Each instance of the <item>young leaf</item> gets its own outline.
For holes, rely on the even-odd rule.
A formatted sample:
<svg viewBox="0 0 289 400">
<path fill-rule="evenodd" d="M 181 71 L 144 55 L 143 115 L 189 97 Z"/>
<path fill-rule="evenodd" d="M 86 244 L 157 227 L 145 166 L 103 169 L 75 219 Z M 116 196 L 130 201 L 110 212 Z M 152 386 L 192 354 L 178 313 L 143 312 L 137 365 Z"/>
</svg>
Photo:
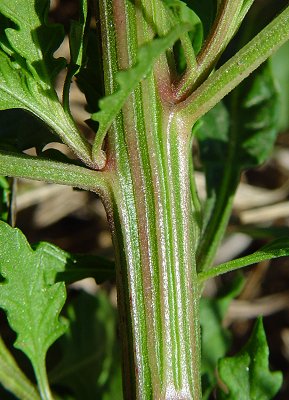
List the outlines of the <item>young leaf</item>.
<svg viewBox="0 0 289 400">
<path fill-rule="evenodd" d="M 232 287 L 226 289 L 226 292 L 216 298 L 202 298 L 200 305 L 200 321 L 202 332 L 202 374 L 203 400 L 207 400 L 216 383 L 216 374 L 215 372 L 218 360 L 224 357 L 230 346 L 231 340 L 230 332 L 222 326 L 222 322 L 231 302 L 240 292 L 243 286 L 243 277 L 239 274 L 231 286 Z"/>
<path fill-rule="evenodd" d="M 110 376 L 118 368 L 118 364 L 114 357 L 116 353 L 115 349 L 116 333 L 116 316 L 115 311 L 105 295 L 99 291 L 95 297 L 82 291 L 69 305 L 67 311 L 67 317 L 70 322 L 70 328 L 60 340 L 63 357 L 61 361 L 49 375 L 51 383 L 68 388 L 73 394 L 76 400 L 87 400 L 102 399 L 110 380 Z M 121 392 L 115 397 L 110 398 L 118 399 Z"/>
<path fill-rule="evenodd" d="M 157 59 L 163 52 L 173 45 L 180 36 L 189 30 L 190 26 L 186 25 L 177 25 L 165 36 L 153 40 L 147 44 L 143 45 L 139 50 L 136 63 L 130 68 L 124 71 L 120 71 L 117 76 L 117 80 L 119 86 L 118 90 L 100 100 L 99 104 L 100 110 L 96 113 L 92 114 L 92 120 L 99 122 L 99 126 L 93 146 L 93 157 L 95 161 L 100 167 L 105 161 L 101 148 L 104 138 L 113 120 L 121 110 L 126 100 L 142 79 L 143 79 L 148 75 Z"/>
<path fill-rule="evenodd" d="M 0 338 L 0 384 L 8 391 L 14 394 L 18 399 L 23 400 L 41 400 L 38 393 L 34 386 L 23 373 L 18 366 L 9 351 L 6 347 L 1 337 Z"/>
<path fill-rule="evenodd" d="M 262 261 L 280 257 L 289 256 L 289 241 L 287 237 L 278 239 L 264 246 L 259 250 L 247 256 L 240 258 L 235 259 L 231 261 L 218 265 L 207 271 L 201 272 L 199 275 L 200 282 L 220 275 L 224 273 L 228 272 L 261 262 Z"/>
<path fill-rule="evenodd" d="M 61 25 L 53 25 L 48 23 L 48 14 L 50 2 L 47 0 L 18 0 L 12 8 L 10 0 L 1 0 L 0 5 L 0 13 L 11 20 L 17 26 L 8 28 L 4 31 L 9 44 L 9 48 L 5 47 L 6 52 L 17 60 L 21 58 L 25 60 L 27 70 L 31 72 L 35 79 L 40 80 L 50 87 L 59 70 L 65 66 L 65 60 L 56 60 L 53 56 L 54 51 L 58 48 L 64 38 L 64 31 Z"/>
<path fill-rule="evenodd" d="M 219 363 L 219 374 L 220 378 L 227 388 L 226 392 L 219 391 L 218 400 L 246 400 L 250 399 L 263 400 L 272 400 L 280 388 L 282 383 L 282 374 L 279 372 L 270 372 L 268 364 L 268 357 L 269 351 L 261 318 L 259 319 L 255 326 L 251 337 L 243 349 L 234 357 L 223 358 Z"/>
<path fill-rule="evenodd" d="M 0 307 L 6 311 L 10 326 L 18 334 L 14 346 L 23 351 L 31 361 L 36 375 L 40 391 L 44 399 L 50 399 L 51 397 L 47 381 L 45 366 L 45 359 L 48 348 L 65 332 L 67 325 L 63 320 L 59 318 L 59 313 L 65 302 L 66 294 L 64 283 L 54 283 L 47 280 L 45 275 L 47 266 L 52 262 L 47 255 L 40 250 L 33 251 L 29 245 L 25 237 L 18 229 L 14 229 L 4 222 L 0 222 L 0 272 L 5 281 L 0 284 Z M 53 268 L 58 269 L 64 261 L 53 258 Z"/>
</svg>

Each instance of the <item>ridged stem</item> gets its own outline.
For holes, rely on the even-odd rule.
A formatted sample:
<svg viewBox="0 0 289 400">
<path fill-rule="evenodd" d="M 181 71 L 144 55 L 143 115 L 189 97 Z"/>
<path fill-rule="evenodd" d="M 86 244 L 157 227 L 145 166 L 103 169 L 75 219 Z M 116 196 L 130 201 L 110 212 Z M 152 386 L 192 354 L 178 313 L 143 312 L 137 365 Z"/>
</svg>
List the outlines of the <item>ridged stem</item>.
<svg viewBox="0 0 289 400">
<path fill-rule="evenodd" d="M 112 231 L 117 263 L 117 283 L 123 355 L 124 387 L 125 399 L 143 400 L 156 399 L 201 399 L 200 368 L 199 294 L 195 263 L 195 233 L 190 184 L 190 141 L 187 128 L 170 107 L 161 100 L 159 94 L 159 69 L 164 73 L 164 58 L 132 94 L 109 132 L 107 147 L 107 167 L 111 177 L 111 197 L 106 206 Z M 144 6 L 153 18 L 156 12 L 154 1 L 136 2 L 117 0 L 102 3 L 103 45 L 106 75 L 105 79 L 107 92 L 114 91 L 115 71 L 119 68 L 125 68 L 134 62 L 138 45 L 149 38 L 152 33 L 150 24 L 143 17 L 140 5 Z M 111 31 L 112 20 L 114 24 Z"/>
</svg>

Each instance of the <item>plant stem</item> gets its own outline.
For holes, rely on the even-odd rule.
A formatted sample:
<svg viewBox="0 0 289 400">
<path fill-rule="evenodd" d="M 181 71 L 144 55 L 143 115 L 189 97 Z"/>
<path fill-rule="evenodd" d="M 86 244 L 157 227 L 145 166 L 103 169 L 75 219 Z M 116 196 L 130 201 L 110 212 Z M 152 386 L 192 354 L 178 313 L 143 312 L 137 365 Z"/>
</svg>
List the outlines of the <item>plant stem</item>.
<svg viewBox="0 0 289 400">
<path fill-rule="evenodd" d="M 269 24 L 254 38 L 235 55 L 215 72 L 184 101 L 179 104 L 179 109 L 183 116 L 184 120 L 192 125 L 202 116 L 211 109 L 251 73 L 257 68 L 276 50 L 289 39 L 289 31 L 288 27 L 289 13 L 289 5 L 285 10 L 279 15 Z"/>
<path fill-rule="evenodd" d="M 37 381 L 40 394 L 41 398 L 41 400 L 53 400 L 53 398 L 50 389 L 48 379 L 46 372 L 45 360 L 43 360 L 41 367 L 37 362 L 34 367 L 35 374 Z"/>
<path fill-rule="evenodd" d="M 99 194 L 105 193 L 106 189 L 106 182 L 108 178 L 106 172 L 95 171 L 90 169 L 71 164 L 54 161 L 47 159 L 9 152 L 0 151 L 0 174 L 6 176 L 10 176 L 43 181 L 50 183 L 64 184 L 82 189 L 93 191 Z"/>
<path fill-rule="evenodd" d="M 221 5 L 214 25 L 200 53 L 197 58 L 197 61 L 194 68 L 188 68 L 186 73 L 176 89 L 176 95 L 179 99 L 191 92 L 195 88 L 206 78 L 213 69 L 216 63 L 232 37 L 241 21 L 239 19 L 240 10 L 242 7 L 242 1 L 238 0 L 224 0 Z"/>
<path fill-rule="evenodd" d="M 118 295 L 123 354 L 124 387 L 125 399 L 186 399 L 201 400 L 200 370 L 199 291 L 195 262 L 195 224 L 191 198 L 189 157 L 191 148 L 186 127 L 169 106 L 164 104 L 160 99 L 155 76 L 152 72 L 134 91 L 123 108 L 122 114 L 117 117 L 108 135 L 107 154 L 107 166 L 112 177 L 111 196 L 106 206 L 113 237 L 116 258 Z M 124 68 L 133 63 L 138 44 L 137 40 L 142 41 L 151 34 L 151 29 L 137 7 L 129 1 L 120 0 L 115 2 L 103 0 L 101 4 L 105 79 L 107 94 L 115 89 L 115 71 L 119 68 Z M 154 2 L 147 1 L 146 6 L 155 15 Z M 158 71 L 158 64 L 153 72 Z M 114 21 L 114 32 L 111 27 Z"/>
</svg>

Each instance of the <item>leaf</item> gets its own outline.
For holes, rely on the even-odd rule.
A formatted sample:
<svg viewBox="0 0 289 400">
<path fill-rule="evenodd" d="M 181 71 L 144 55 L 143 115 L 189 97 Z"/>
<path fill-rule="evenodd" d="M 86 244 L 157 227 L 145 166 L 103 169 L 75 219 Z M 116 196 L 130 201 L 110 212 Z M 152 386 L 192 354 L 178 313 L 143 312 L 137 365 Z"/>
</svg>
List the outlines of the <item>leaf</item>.
<svg viewBox="0 0 289 400">
<path fill-rule="evenodd" d="M 264 246 L 259 250 L 247 256 L 241 257 L 225 263 L 218 265 L 207 271 L 201 272 L 199 276 L 200 281 L 215 277 L 228 272 L 248 266 L 254 264 L 258 263 L 265 260 L 269 260 L 280 257 L 289 256 L 289 241 L 288 236 L 284 238 L 280 238 Z"/>
<path fill-rule="evenodd" d="M 0 336 L 0 382 L 6 390 L 14 394 L 18 399 L 23 400 L 40 400 L 39 395 L 34 386 L 27 378 L 20 369 L 16 363 L 13 357 L 5 346 L 4 342 Z"/>
<path fill-rule="evenodd" d="M 15 0 L 12 5 L 10 0 L 1 0 L 0 5 L 0 13 L 15 23 L 15 27 L 10 27 L 5 30 L 6 39 L 3 44 L 8 44 L 9 48 L 2 46 L 10 56 L 13 56 L 20 64 L 24 65 L 20 58 L 24 59 L 28 71 L 33 75 L 35 79 L 40 80 L 50 87 L 56 75 L 64 66 L 64 60 L 56 60 L 53 56 L 54 51 L 58 48 L 64 38 L 64 30 L 62 26 L 48 23 L 48 14 L 50 3 L 48 0 Z M 0 37 L 0 43 L 4 39 Z"/>
<path fill-rule="evenodd" d="M 70 115 L 66 114 L 58 100 L 57 96 L 54 89 L 44 89 L 36 79 L 35 79 L 15 62 L 12 62 L 8 56 L 0 50 L 0 110 L 19 108 L 24 109 L 35 115 L 42 121 L 46 123 L 52 131 L 58 135 L 80 158 L 88 164 L 90 164 L 90 147 L 86 141 L 79 133 Z"/>
<path fill-rule="evenodd" d="M 103 257 L 93 255 L 71 254 L 64 251 L 48 242 L 41 242 L 32 248 L 36 250 L 41 251 L 47 258 L 51 260 L 50 267 L 47 265 L 46 278 L 51 282 L 60 281 L 64 281 L 67 283 L 71 283 L 89 277 L 93 277 L 98 284 L 102 283 L 107 280 L 115 279 L 115 273 L 114 262 L 110 261 Z M 53 262 L 58 259 L 58 263 Z"/>
<path fill-rule="evenodd" d="M 216 376 L 215 372 L 218 360 L 223 357 L 224 357 L 230 346 L 231 342 L 231 336 L 229 331 L 222 326 L 222 322 L 232 300 L 234 298 L 239 294 L 243 286 L 243 278 L 239 274 L 231 286 L 225 293 L 216 298 L 202 298 L 200 305 L 200 316 L 202 347 L 202 372 L 203 400 L 207 400 L 216 383 Z"/>
<path fill-rule="evenodd" d="M 155 39 L 139 48 L 136 63 L 130 68 L 117 74 L 118 90 L 100 100 L 99 105 L 100 111 L 91 115 L 92 120 L 99 122 L 99 126 L 93 146 L 93 157 L 97 164 L 102 165 L 104 161 L 104 156 L 101 151 L 101 146 L 107 131 L 114 119 L 120 111 L 128 97 L 137 86 L 141 80 L 145 78 L 150 72 L 158 57 L 166 50 L 173 45 L 182 34 L 188 31 L 190 27 L 186 25 L 177 25 L 166 35 L 160 38 Z"/>
<path fill-rule="evenodd" d="M 103 399 L 103 395 L 108 389 L 110 378 L 119 368 L 116 349 L 116 315 L 115 311 L 104 293 L 99 292 L 94 296 L 84 292 L 80 292 L 74 300 L 69 305 L 67 309 L 67 317 L 70 322 L 70 328 L 60 340 L 63 357 L 60 362 L 50 374 L 50 380 L 53 384 L 67 388 L 72 392 L 76 400 L 88 400 Z M 120 391 L 110 398 L 116 400 L 121 398 L 121 386 Z"/>
<path fill-rule="evenodd" d="M 65 332 L 67 325 L 64 320 L 59 318 L 59 313 L 65 302 L 66 294 L 64 283 L 57 283 L 47 280 L 45 276 L 47 268 L 60 269 L 63 265 L 62 261 L 55 259 L 51 260 L 48 256 L 39 249 L 33 252 L 25 237 L 18 229 L 14 229 L 4 222 L 0 222 L 0 272 L 5 281 L 0 283 L 0 307 L 6 311 L 9 323 L 12 329 L 18 334 L 14 346 L 24 352 L 31 361 L 39 383 L 45 373 L 45 358 L 48 348 Z"/>
<path fill-rule="evenodd" d="M 223 400 L 272 400 L 280 388 L 282 383 L 282 374 L 279 372 L 270 372 L 268 364 L 268 357 L 269 351 L 261 318 L 259 319 L 255 326 L 251 337 L 243 349 L 235 356 L 222 359 L 219 363 L 219 374 L 220 378 L 227 388 L 226 392 L 219 391 L 218 399 Z"/>
</svg>

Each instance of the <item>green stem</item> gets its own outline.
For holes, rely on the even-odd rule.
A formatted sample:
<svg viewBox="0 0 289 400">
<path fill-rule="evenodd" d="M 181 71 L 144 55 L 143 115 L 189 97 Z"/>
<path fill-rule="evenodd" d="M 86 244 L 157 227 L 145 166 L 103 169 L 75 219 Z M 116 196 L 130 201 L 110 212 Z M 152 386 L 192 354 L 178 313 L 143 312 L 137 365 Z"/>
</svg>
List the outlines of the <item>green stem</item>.
<svg viewBox="0 0 289 400">
<path fill-rule="evenodd" d="M 221 5 L 214 25 L 200 53 L 197 58 L 197 61 L 194 68 L 188 68 L 176 91 L 178 99 L 184 96 L 189 93 L 201 83 L 202 83 L 213 69 L 216 63 L 241 22 L 239 14 L 242 7 L 242 1 L 238 0 L 224 0 Z"/>
<path fill-rule="evenodd" d="M 95 171 L 82 167 L 67 163 L 58 162 L 43 158 L 30 156 L 22 154 L 17 154 L 9 152 L 0 151 L 0 174 L 6 176 L 10 176 L 35 180 L 40 180 L 50 183 L 54 183 L 72 186 L 82 189 L 93 191 L 99 194 L 105 193 L 106 189 L 107 176 L 108 174 L 104 172 Z"/>
<path fill-rule="evenodd" d="M 37 368 L 35 365 L 34 370 L 37 381 L 40 394 L 41 398 L 41 400 L 53 400 L 49 385 L 48 378 L 46 372 L 46 368 L 45 361 L 44 359 L 41 366 L 39 366 L 37 362 Z"/>
<path fill-rule="evenodd" d="M 169 399 L 173 398 L 199 400 L 201 396 L 200 371 L 199 292 L 195 263 L 195 230 L 190 187 L 190 141 L 182 121 L 161 102 L 155 76 L 153 72 L 134 91 L 123 108 L 122 113 L 115 121 L 108 135 L 107 160 L 112 169 L 111 197 L 106 206 L 112 231 L 116 257 L 118 295 L 124 366 L 124 383 L 125 399 Z M 152 33 L 147 21 L 131 2 L 122 0 L 117 2 L 103 1 L 101 6 L 103 30 L 104 69 L 107 93 L 114 90 L 116 66 L 124 68 L 134 63 L 139 41 L 147 40 Z M 156 15 L 155 2 L 145 1 L 146 10 Z M 113 33 L 111 29 L 111 21 L 115 21 Z M 153 71 L 157 73 L 159 65 Z"/>
<path fill-rule="evenodd" d="M 280 249 L 270 249 L 270 243 L 265 251 L 265 248 L 264 248 L 252 254 L 224 263 L 218 265 L 206 271 L 199 273 L 198 276 L 201 285 L 206 280 L 214 278 L 223 274 L 229 272 L 255 264 L 259 263 L 263 261 L 281 257 L 288 257 L 288 241 L 286 238 L 286 242 L 282 243 L 282 248 L 280 245 Z"/>
<path fill-rule="evenodd" d="M 269 24 L 252 40 L 234 56 L 214 73 L 194 92 L 186 100 L 179 104 L 179 108 L 184 119 L 187 123 L 192 125 L 203 115 L 213 107 L 251 73 L 259 66 L 275 51 L 284 43 L 289 39 L 288 18 L 289 20 L 289 6 Z"/>
</svg>

